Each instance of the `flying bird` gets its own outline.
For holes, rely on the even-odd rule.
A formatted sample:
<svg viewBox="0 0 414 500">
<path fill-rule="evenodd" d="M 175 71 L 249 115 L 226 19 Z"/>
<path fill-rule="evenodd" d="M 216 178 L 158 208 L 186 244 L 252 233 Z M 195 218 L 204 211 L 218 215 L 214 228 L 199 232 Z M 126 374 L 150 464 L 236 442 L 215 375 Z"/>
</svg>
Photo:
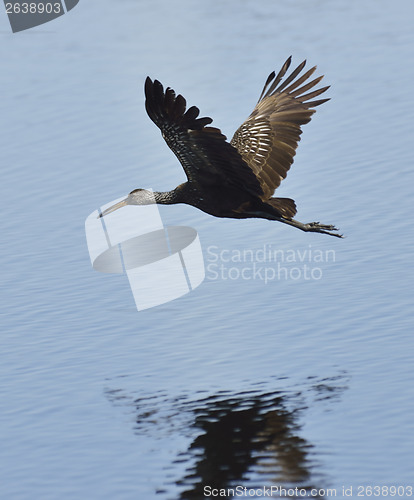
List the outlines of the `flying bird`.
<svg viewBox="0 0 414 500">
<path fill-rule="evenodd" d="M 103 211 L 100 218 L 126 205 L 169 204 L 186 203 L 214 216 L 239 219 L 260 218 L 279 221 L 307 232 L 316 232 L 342 237 L 333 225 L 325 225 L 318 222 L 302 223 L 294 219 L 297 210 L 293 199 L 272 197 L 275 190 L 286 176 L 294 160 L 302 126 L 310 121 L 316 107 L 330 99 L 312 100 L 326 91 L 329 86 L 310 91 L 322 80 L 323 76 L 309 81 L 317 66 L 300 75 L 307 61 L 304 61 L 288 76 L 284 78 L 292 61 L 289 56 L 277 75 L 273 72 L 269 75 L 255 108 L 246 121 L 238 129 L 229 143 L 219 128 L 211 127 L 212 119 L 208 117 L 199 118 L 199 109 L 193 105 L 186 110 L 186 101 L 182 95 L 178 95 L 169 87 L 165 90 L 158 80 L 152 81 L 148 76 L 145 82 L 145 107 L 150 118 L 159 128 L 165 141 L 181 163 L 188 181 L 167 192 L 154 192 L 143 189 L 135 189 L 123 200 Z"/>
</svg>

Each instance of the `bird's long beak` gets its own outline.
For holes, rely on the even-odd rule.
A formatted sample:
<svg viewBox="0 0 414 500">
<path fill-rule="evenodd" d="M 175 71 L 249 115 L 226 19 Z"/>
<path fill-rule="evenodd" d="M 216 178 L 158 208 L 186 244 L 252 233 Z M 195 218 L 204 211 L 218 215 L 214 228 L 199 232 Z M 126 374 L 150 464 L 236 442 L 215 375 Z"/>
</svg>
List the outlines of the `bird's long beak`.
<svg viewBox="0 0 414 500">
<path fill-rule="evenodd" d="M 127 198 L 125 198 L 125 199 L 119 202 L 104 210 L 98 217 L 99 218 L 104 216 L 110 213 L 123 207 L 128 205 Z"/>
</svg>

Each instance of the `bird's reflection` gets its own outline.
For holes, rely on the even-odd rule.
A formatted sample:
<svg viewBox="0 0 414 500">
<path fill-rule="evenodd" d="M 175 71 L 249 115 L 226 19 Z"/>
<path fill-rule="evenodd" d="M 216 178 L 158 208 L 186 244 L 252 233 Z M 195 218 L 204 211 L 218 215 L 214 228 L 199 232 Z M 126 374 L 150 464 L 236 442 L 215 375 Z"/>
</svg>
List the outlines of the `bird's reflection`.
<svg viewBox="0 0 414 500">
<path fill-rule="evenodd" d="M 195 464 L 188 468 L 187 474 L 178 484 L 188 487 L 180 494 L 182 499 L 204 498 L 206 484 L 212 489 L 222 490 L 235 485 L 246 484 L 247 476 L 256 476 L 257 486 L 272 483 L 296 484 L 305 487 L 309 486 L 311 461 L 309 457 L 310 444 L 298 435 L 299 427 L 297 420 L 298 409 L 291 410 L 286 408 L 283 396 L 278 394 L 250 394 L 246 393 L 232 397 L 214 396 L 205 399 L 192 409 L 195 418 L 193 425 L 201 432 L 191 443 L 189 450 Z"/>
<path fill-rule="evenodd" d="M 184 395 L 174 398 L 169 397 L 164 393 L 134 399 L 137 433 L 141 434 L 145 429 L 170 425 L 173 433 L 179 432 L 191 438 L 186 451 L 178 454 L 172 465 L 180 469 L 185 465 L 185 471 L 175 482 L 179 500 L 206 499 L 213 490 L 221 493 L 219 498 L 231 498 L 222 492 L 242 484 L 250 490 L 263 488 L 264 485 L 283 485 L 288 488 L 298 487 L 307 492 L 323 483 L 323 475 L 317 462 L 317 455 L 312 444 L 303 437 L 301 422 L 306 415 L 310 399 L 298 391 L 286 392 L 252 390 L 238 393 L 223 391 L 197 398 Z M 320 386 L 325 387 L 323 400 L 334 398 L 346 387 L 334 379 L 325 381 L 312 380 L 313 402 L 320 402 Z M 110 396 L 113 401 L 125 396 L 113 390 Z M 167 492 L 164 487 L 158 493 Z"/>
</svg>

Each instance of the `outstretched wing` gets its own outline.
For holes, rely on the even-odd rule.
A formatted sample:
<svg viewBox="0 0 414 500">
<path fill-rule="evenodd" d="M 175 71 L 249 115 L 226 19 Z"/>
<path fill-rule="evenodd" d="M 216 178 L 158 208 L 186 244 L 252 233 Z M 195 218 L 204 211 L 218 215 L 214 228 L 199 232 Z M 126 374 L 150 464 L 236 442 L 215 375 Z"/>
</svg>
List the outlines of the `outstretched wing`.
<svg viewBox="0 0 414 500">
<path fill-rule="evenodd" d="M 163 137 L 182 165 L 189 181 L 209 185 L 214 184 L 231 185 L 248 191 L 257 196 L 263 196 L 263 191 L 260 183 L 251 169 L 245 162 L 237 150 L 227 142 L 226 138 L 218 128 L 205 126 L 212 122 L 211 118 L 206 117 L 198 118 L 199 109 L 193 106 L 186 110 L 186 100 L 180 95 L 176 95 L 172 89 L 168 88 L 164 91 L 162 84 L 156 80 L 152 81 L 148 76 L 145 83 L 146 110 L 152 121 L 160 128 Z"/>
<path fill-rule="evenodd" d="M 298 143 L 302 132 L 301 126 L 309 122 L 315 110 L 313 108 L 329 100 L 325 99 L 311 101 L 312 99 L 326 91 L 329 86 L 306 93 L 320 82 L 323 75 L 309 82 L 305 83 L 316 69 L 316 65 L 297 79 L 307 61 L 303 62 L 281 83 L 291 63 L 291 57 L 289 57 L 277 75 L 273 72 L 269 75 L 257 104 L 249 118 L 241 125 L 232 138 L 231 144 L 236 148 L 258 178 L 264 194 L 261 198 L 265 201 L 269 199 L 285 177 L 294 160 Z"/>
</svg>

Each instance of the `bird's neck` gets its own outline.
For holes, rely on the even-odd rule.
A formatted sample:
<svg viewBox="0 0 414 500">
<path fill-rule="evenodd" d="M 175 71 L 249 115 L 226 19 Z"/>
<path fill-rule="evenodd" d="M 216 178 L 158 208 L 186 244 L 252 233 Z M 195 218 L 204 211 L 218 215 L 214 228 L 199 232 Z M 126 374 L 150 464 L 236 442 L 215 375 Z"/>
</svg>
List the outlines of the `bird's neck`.
<svg viewBox="0 0 414 500">
<path fill-rule="evenodd" d="M 173 190 L 165 192 L 153 192 L 154 199 L 157 204 L 175 204 L 183 202 L 183 186 L 185 185 L 181 185 Z"/>
<path fill-rule="evenodd" d="M 153 194 L 154 200 L 156 204 L 173 204 L 174 202 L 173 200 L 174 198 L 171 193 L 173 193 L 171 191 L 167 192 L 158 192 L 154 191 Z"/>
</svg>

